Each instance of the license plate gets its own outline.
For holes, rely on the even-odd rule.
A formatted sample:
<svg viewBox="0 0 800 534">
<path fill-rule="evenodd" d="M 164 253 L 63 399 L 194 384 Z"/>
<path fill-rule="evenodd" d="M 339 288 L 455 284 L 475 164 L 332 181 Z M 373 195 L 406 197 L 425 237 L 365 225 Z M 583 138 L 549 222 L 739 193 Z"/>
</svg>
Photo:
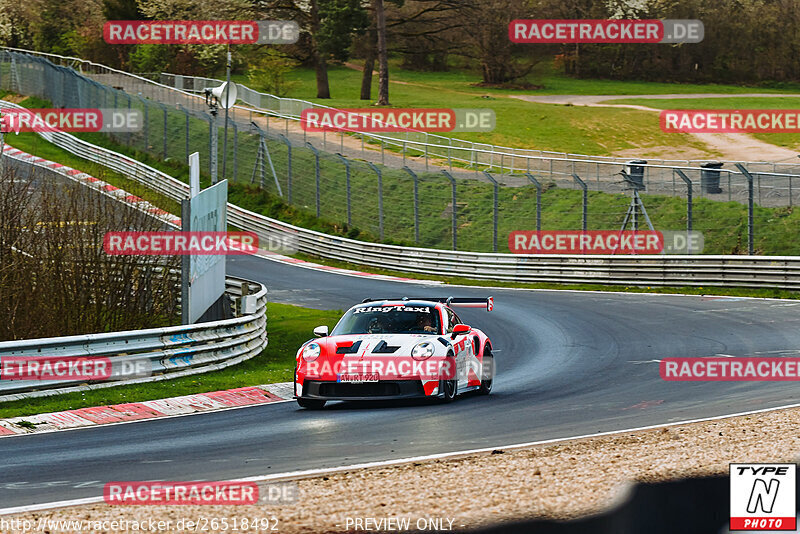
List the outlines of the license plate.
<svg viewBox="0 0 800 534">
<path fill-rule="evenodd" d="M 352 383 L 377 382 L 379 381 L 379 377 L 377 373 L 368 373 L 366 374 L 342 374 L 339 378 L 339 382 Z"/>
</svg>

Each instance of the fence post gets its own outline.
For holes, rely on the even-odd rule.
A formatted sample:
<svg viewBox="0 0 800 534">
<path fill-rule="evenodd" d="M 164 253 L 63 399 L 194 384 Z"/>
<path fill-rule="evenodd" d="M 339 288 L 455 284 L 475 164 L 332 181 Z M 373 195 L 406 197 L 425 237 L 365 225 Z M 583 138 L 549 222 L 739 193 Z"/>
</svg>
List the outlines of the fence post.
<svg viewBox="0 0 800 534">
<path fill-rule="evenodd" d="M 185 108 L 182 105 L 178 104 L 185 116 L 185 147 L 186 163 L 189 164 L 189 159 L 190 153 L 189 140 L 190 120 L 189 111 Z"/>
<path fill-rule="evenodd" d="M 576 183 L 581 187 L 583 191 L 582 200 L 583 207 L 582 208 L 582 230 L 585 232 L 587 229 L 587 224 L 588 194 L 588 190 L 587 186 L 583 180 L 576 174 L 571 174 Z"/>
<path fill-rule="evenodd" d="M 498 226 L 499 184 L 491 175 L 488 171 L 484 170 L 483 174 L 490 180 L 493 185 L 493 252 L 498 252 Z"/>
<path fill-rule="evenodd" d="M 736 163 L 735 165 L 740 172 L 744 175 L 748 182 L 748 255 L 754 255 L 754 203 L 753 176 L 742 164 Z"/>
<path fill-rule="evenodd" d="M 235 121 L 230 121 L 233 129 L 233 181 L 237 181 L 238 169 L 238 129 L 237 125 Z"/>
<path fill-rule="evenodd" d="M 288 138 L 281 134 L 278 134 L 278 136 L 287 146 L 287 168 L 288 166 L 287 175 L 287 193 L 288 203 L 291 204 L 292 202 L 292 145 Z"/>
<path fill-rule="evenodd" d="M 418 177 L 415 172 L 405 165 L 403 168 L 413 179 L 413 191 L 414 219 L 415 239 L 415 243 L 419 243 L 419 222 L 418 189 Z"/>
<path fill-rule="evenodd" d="M 161 104 L 163 111 L 164 122 L 163 139 L 163 156 L 166 160 L 168 156 L 168 112 L 166 105 Z"/>
<path fill-rule="evenodd" d="M 442 168 L 441 173 L 451 182 L 452 192 L 452 250 L 457 250 L 457 210 L 456 181 L 448 171 Z"/>
<path fill-rule="evenodd" d="M 320 216 L 320 163 L 319 152 L 310 142 L 306 142 L 306 145 L 311 149 L 314 154 L 315 158 L 315 171 L 316 193 L 316 215 L 318 219 Z"/>
<path fill-rule="evenodd" d="M 144 134 L 144 142 L 145 152 L 149 152 L 149 106 L 139 95 L 139 98 L 142 102 L 144 106 L 144 128 L 143 126 Z"/>
<path fill-rule="evenodd" d="M 383 202 L 382 179 L 382 173 L 380 169 L 375 165 L 371 162 L 367 161 L 367 165 L 376 173 L 378 180 L 378 200 L 379 222 L 379 237 L 382 242 L 384 238 L 384 223 Z"/>
<path fill-rule="evenodd" d="M 350 179 L 351 175 L 350 170 L 350 163 L 348 159 L 344 157 L 341 153 L 335 153 L 341 160 L 345 166 L 346 170 L 346 198 L 347 220 L 348 226 L 352 226 L 351 219 L 351 188 Z"/>
<path fill-rule="evenodd" d="M 680 178 L 684 181 L 687 187 L 687 233 L 690 233 L 692 230 L 692 194 L 693 194 L 691 181 L 682 170 L 675 168 L 677 169 L 673 169 L 673 180 L 676 172 Z M 689 237 L 687 234 L 687 239 Z"/>
<path fill-rule="evenodd" d="M 530 173 L 526 173 L 525 176 L 533 183 L 537 190 L 536 195 L 536 228 L 537 232 L 541 230 L 541 199 L 542 187 L 540 182 Z"/>
</svg>

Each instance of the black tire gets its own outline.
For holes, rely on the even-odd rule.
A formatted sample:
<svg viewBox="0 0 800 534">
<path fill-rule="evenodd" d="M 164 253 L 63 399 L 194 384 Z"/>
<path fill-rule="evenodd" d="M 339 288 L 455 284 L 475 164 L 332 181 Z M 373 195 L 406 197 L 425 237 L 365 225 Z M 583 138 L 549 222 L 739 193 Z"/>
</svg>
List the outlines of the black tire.
<svg viewBox="0 0 800 534">
<path fill-rule="evenodd" d="M 487 395 L 490 394 L 493 386 L 493 378 L 495 374 L 495 365 L 494 358 L 489 347 L 485 347 L 483 353 L 481 374 L 481 382 L 478 392 L 483 395 Z"/>
<path fill-rule="evenodd" d="M 317 410 L 321 409 L 325 406 L 326 402 L 325 400 L 309 399 L 297 398 L 297 402 L 300 407 L 311 410 Z"/>
<path fill-rule="evenodd" d="M 452 402 L 457 397 L 457 375 L 455 379 L 449 380 L 441 378 L 439 382 L 439 398 L 441 402 L 446 403 Z M 455 358 L 451 355 L 448 356 L 452 359 L 452 364 L 455 368 Z"/>
</svg>

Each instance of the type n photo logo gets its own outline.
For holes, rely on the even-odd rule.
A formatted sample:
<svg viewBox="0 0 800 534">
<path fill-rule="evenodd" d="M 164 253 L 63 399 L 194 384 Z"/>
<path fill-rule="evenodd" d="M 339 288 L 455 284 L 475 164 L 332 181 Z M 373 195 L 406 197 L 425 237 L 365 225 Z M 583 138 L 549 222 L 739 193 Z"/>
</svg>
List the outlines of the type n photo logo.
<svg viewBox="0 0 800 534">
<path fill-rule="evenodd" d="M 796 464 L 730 464 L 730 531 L 754 530 L 759 531 L 796 531 Z"/>
</svg>

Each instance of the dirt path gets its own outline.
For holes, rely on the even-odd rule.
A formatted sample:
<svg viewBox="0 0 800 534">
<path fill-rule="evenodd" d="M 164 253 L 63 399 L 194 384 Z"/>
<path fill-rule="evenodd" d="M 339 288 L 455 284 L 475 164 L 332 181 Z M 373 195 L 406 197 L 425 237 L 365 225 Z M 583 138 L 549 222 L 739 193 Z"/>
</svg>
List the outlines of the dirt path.
<svg viewBox="0 0 800 534">
<path fill-rule="evenodd" d="M 796 151 L 764 142 L 744 133 L 722 133 L 718 134 L 702 133 L 691 133 L 695 138 L 720 155 L 721 159 L 732 161 L 769 161 L 773 162 L 793 160 L 799 155 Z M 660 109 L 635 104 L 610 104 L 605 102 L 624 99 L 651 99 L 655 100 L 676 99 L 751 97 L 797 97 L 800 101 L 800 94 L 776 94 L 746 93 L 742 94 L 696 93 L 694 94 L 631 95 L 514 95 L 513 98 L 535 103 L 580 105 L 592 107 L 601 107 L 624 108 L 660 113 Z"/>
</svg>

